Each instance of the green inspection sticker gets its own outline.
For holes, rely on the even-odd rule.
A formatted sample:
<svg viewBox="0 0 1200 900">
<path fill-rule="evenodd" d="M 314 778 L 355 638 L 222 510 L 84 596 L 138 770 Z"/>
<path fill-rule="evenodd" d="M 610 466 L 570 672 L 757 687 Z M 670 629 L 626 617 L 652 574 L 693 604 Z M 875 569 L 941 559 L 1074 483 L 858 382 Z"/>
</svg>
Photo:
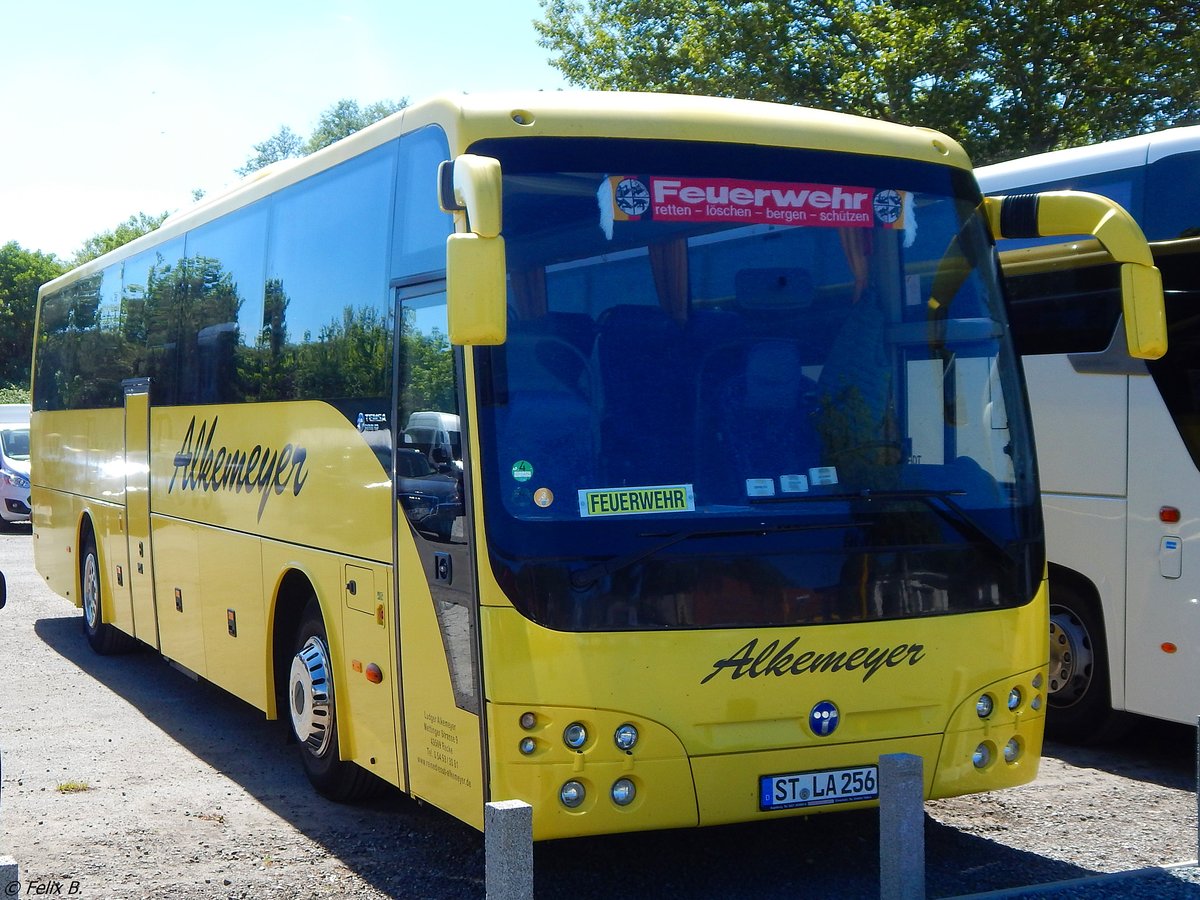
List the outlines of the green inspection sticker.
<svg viewBox="0 0 1200 900">
<path fill-rule="evenodd" d="M 512 477 L 519 482 L 528 482 L 533 477 L 533 467 L 531 463 L 525 460 L 518 460 L 512 467 Z"/>
<path fill-rule="evenodd" d="M 630 515 L 681 512 L 690 512 L 695 510 L 693 486 L 689 484 L 679 485 L 667 485 L 631 488 L 579 490 L 578 494 L 581 517 L 594 517 L 616 515 Z"/>
</svg>

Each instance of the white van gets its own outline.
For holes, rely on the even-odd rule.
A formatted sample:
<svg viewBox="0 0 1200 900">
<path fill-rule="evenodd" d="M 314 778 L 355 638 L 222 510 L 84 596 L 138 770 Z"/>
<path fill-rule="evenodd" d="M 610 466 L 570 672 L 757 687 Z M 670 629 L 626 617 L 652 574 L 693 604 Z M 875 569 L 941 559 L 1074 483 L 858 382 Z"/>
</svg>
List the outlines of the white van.
<svg viewBox="0 0 1200 900">
<path fill-rule="evenodd" d="M 29 521 L 31 516 L 30 495 L 30 432 L 28 418 L 28 407 L 26 407 L 26 419 L 22 422 L 6 422 L 0 419 L 0 528 L 14 523 Z"/>
<path fill-rule="evenodd" d="M 459 419 L 458 415 L 434 411 L 418 411 L 411 414 L 403 433 L 403 444 L 423 451 L 435 466 L 452 465 L 461 471 L 462 465 L 462 451 Z"/>
</svg>

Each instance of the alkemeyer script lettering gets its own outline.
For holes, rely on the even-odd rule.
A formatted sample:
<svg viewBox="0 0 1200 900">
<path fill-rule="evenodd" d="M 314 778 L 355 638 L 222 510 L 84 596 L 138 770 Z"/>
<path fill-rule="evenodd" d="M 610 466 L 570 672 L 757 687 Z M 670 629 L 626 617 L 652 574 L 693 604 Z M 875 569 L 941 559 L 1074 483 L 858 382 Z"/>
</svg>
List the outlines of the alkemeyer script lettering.
<svg viewBox="0 0 1200 900">
<path fill-rule="evenodd" d="M 894 647 L 861 647 L 851 651 L 835 650 L 822 652 L 807 650 L 797 653 L 792 652 L 800 639 L 796 638 L 781 646 L 779 640 L 772 640 L 760 650 L 755 637 L 730 656 L 713 662 L 713 669 L 700 683 L 706 683 L 727 669 L 732 680 L 747 677 L 801 675 L 820 672 L 861 671 L 864 683 L 884 667 L 892 668 L 905 664 L 914 666 L 925 658 L 924 645 L 899 643 Z"/>
<path fill-rule="evenodd" d="M 290 490 L 293 496 L 298 496 L 307 481 L 306 448 L 288 443 L 279 449 L 265 448 L 259 443 L 247 451 L 215 444 L 219 417 L 201 421 L 197 433 L 197 420 L 193 416 L 174 461 L 174 471 L 167 490 L 169 494 L 178 486 L 183 491 L 259 493 L 257 517 L 260 521 L 268 499 L 272 494 L 281 495 Z"/>
</svg>

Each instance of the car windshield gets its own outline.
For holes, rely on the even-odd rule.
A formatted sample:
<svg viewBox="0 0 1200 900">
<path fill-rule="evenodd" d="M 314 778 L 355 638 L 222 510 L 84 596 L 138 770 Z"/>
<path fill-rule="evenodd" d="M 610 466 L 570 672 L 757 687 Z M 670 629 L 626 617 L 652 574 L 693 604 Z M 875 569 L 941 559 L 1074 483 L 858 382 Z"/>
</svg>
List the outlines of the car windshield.
<svg viewBox="0 0 1200 900">
<path fill-rule="evenodd" d="M 806 623 L 932 615 L 1016 605 L 1030 601 L 1041 573 L 1040 524 L 1028 427 L 977 190 L 969 174 L 944 166 L 823 152 L 662 142 L 537 140 L 488 143 L 473 150 L 502 160 L 510 309 L 507 343 L 476 350 L 486 515 L 492 569 L 518 609 L 542 624 L 566 630 Z"/>
<path fill-rule="evenodd" d="M 3 450 L 4 455 L 12 459 L 21 460 L 28 460 L 30 456 L 30 433 L 28 429 L 0 429 L 0 446 Z"/>
</svg>

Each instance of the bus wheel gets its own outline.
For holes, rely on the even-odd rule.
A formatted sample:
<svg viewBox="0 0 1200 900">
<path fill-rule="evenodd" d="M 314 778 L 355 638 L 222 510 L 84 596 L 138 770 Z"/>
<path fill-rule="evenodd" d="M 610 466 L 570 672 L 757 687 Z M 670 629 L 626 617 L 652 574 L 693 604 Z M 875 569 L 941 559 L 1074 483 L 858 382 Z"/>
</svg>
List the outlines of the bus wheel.
<svg viewBox="0 0 1200 900">
<path fill-rule="evenodd" d="M 372 775 L 352 762 L 341 760 L 336 728 L 337 716 L 335 685 L 327 635 L 316 598 L 309 598 L 296 635 L 288 685 L 288 705 L 293 733 L 300 745 L 301 760 L 307 776 L 318 792 L 332 800 L 343 802 L 360 798 L 370 793 L 376 780 Z"/>
<path fill-rule="evenodd" d="M 1127 718 L 1111 708 L 1109 670 L 1102 620 L 1094 605 L 1067 588 L 1052 587 L 1053 601 L 1050 606 L 1050 651 L 1048 704 L 1046 730 L 1051 737 L 1070 742 L 1091 743 L 1114 739 L 1128 728 Z"/>
<path fill-rule="evenodd" d="M 80 579 L 83 614 L 83 629 L 89 643 L 95 652 L 102 655 L 109 655 L 126 652 L 137 646 L 134 640 L 103 620 L 104 599 L 102 594 L 99 557 L 94 536 L 89 532 L 83 540 L 80 561 Z"/>
</svg>

